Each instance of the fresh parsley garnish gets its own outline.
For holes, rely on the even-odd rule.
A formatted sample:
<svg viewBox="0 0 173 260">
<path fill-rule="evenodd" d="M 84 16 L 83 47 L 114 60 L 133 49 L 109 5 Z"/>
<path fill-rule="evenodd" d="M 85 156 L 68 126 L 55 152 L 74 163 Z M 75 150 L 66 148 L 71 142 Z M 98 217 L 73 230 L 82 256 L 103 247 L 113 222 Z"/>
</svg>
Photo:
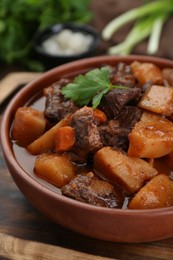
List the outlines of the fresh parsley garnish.
<svg viewBox="0 0 173 260">
<path fill-rule="evenodd" d="M 84 75 L 80 75 L 74 78 L 73 82 L 70 83 L 63 87 L 61 91 L 65 98 L 67 98 L 73 100 L 77 105 L 81 106 L 88 105 L 91 101 L 92 103 L 93 108 L 95 108 L 99 105 L 101 100 L 104 95 L 114 88 L 127 88 L 123 86 L 112 85 L 110 81 L 110 73 L 108 68 L 104 67 L 100 69 L 97 68 L 92 70 L 88 72 Z"/>
</svg>

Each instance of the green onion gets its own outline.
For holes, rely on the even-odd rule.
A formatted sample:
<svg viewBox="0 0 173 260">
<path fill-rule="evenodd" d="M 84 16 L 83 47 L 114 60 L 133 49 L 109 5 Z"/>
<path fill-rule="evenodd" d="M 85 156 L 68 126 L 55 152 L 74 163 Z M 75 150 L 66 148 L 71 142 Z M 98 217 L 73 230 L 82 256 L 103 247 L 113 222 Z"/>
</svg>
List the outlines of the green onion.
<svg viewBox="0 0 173 260">
<path fill-rule="evenodd" d="M 146 4 L 140 7 L 132 9 L 133 10 L 128 11 L 125 13 L 114 19 L 103 29 L 102 34 L 103 39 L 106 40 L 110 39 L 115 32 L 124 25 L 138 18 L 142 17 L 146 15 L 153 14 L 153 12 L 165 12 L 163 11 L 170 12 L 173 8 L 173 1 L 171 0 L 159 0 L 161 1 L 156 1 L 152 3 Z"/>
<path fill-rule="evenodd" d="M 126 38 L 123 42 L 113 47 L 110 47 L 108 51 L 110 55 L 111 54 L 115 54 L 126 55 L 130 53 L 135 45 L 150 35 L 152 28 L 153 23 L 153 19 L 148 19 L 146 20 L 137 22 L 130 32 L 129 33 Z"/>
<path fill-rule="evenodd" d="M 147 53 L 150 54 L 154 54 L 158 51 L 159 45 L 162 29 L 164 25 L 165 21 L 166 20 L 168 16 L 166 15 L 161 17 L 160 17 L 156 19 L 153 25 L 153 26 L 149 40 L 148 45 Z"/>
<path fill-rule="evenodd" d="M 167 0 L 163 1 L 159 0 L 155 0 L 154 2 L 147 3 L 139 7 L 130 10 L 117 17 L 107 24 L 107 26 L 103 29 L 102 34 L 102 38 L 105 40 L 109 40 L 115 32 L 119 29 L 124 25 L 132 21 L 137 20 L 137 21 L 132 29 L 123 42 L 115 46 L 109 48 L 108 51 L 109 54 L 129 54 L 132 50 L 135 45 L 149 36 L 149 41 L 147 53 L 152 54 L 157 52 L 159 45 L 160 38 L 163 26 L 166 20 L 173 11 L 173 0 Z"/>
</svg>

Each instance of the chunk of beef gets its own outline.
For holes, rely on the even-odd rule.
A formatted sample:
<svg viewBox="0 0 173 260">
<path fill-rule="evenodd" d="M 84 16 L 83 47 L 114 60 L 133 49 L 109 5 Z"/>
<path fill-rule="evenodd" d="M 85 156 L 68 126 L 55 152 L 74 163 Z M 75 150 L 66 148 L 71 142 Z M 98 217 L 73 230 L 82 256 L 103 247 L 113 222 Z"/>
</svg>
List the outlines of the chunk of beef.
<svg viewBox="0 0 173 260">
<path fill-rule="evenodd" d="M 99 126 L 99 130 L 102 142 L 103 142 L 103 146 L 108 146 L 117 147 L 123 150 L 126 149 L 128 142 L 128 138 L 127 138 L 129 131 L 128 133 L 128 129 L 123 129 L 125 128 L 120 127 L 120 123 L 118 120 L 114 119 L 110 120 L 109 119 L 108 123 L 103 124 Z"/>
<path fill-rule="evenodd" d="M 112 71 L 111 76 L 111 80 L 112 84 L 117 85 L 126 86 L 131 88 L 135 87 L 136 83 L 136 80 L 131 71 L 131 69 L 130 65 L 127 65 L 123 63 L 119 63 L 116 67 L 114 71 Z"/>
<path fill-rule="evenodd" d="M 120 208 L 122 205 L 122 200 L 123 202 L 122 196 L 119 191 L 115 190 L 115 189 L 112 185 L 107 182 L 103 180 L 98 179 L 92 172 L 87 173 L 89 174 L 83 175 L 78 175 L 66 185 L 61 189 L 63 195 L 70 197 L 79 201 L 87 203 L 92 205 L 105 207 L 112 208 Z"/>
<path fill-rule="evenodd" d="M 45 116 L 51 123 L 55 123 L 59 121 L 68 115 L 76 111 L 77 110 L 77 106 L 74 104 L 72 100 L 65 99 L 61 92 L 62 85 L 66 83 L 65 82 L 64 80 L 62 84 L 62 82 L 57 82 L 53 84 L 47 92 L 47 96 L 45 108 L 45 113 L 44 111 Z"/>
<path fill-rule="evenodd" d="M 73 150 L 79 155 L 84 156 L 90 153 L 94 153 L 95 152 L 102 147 L 102 144 L 100 136 L 97 125 L 96 124 L 94 116 L 93 109 L 86 106 L 78 110 L 73 114 L 71 122 L 71 126 L 74 128 L 75 132 L 75 140 L 76 138 L 75 144 Z"/>
<path fill-rule="evenodd" d="M 118 119 L 114 119 L 110 120 L 104 124 L 103 124 L 98 127 L 102 142 L 103 142 L 103 146 L 110 146 L 119 148 L 119 149 L 127 151 L 129 142 L 128 140 L 128 136 L 136 122 L 139 121 L 140 117 L 142 113 L 137 107 L 129 106 L 125 106 L 119 114 L 117 118 Z"/>
<path fill-rule="evenodd" d="M 124 106 L 122 110 L 120 112 L 117 117 L 117 121 L 118 119 L 120 123 L 120 127 L 122 127 L 128 129 L 130 131 L 131 131 L 135 124 L 135 123 L 139 121 L 142 114 L 142 112 L 138 107 L 134 106 Z"/>
<path fill-rule="evenodd" d="M 125 105 L 137 102 L 141 94 L 141 90 L 138 88 L 114 88 L 105 95 L 102 99 L 99 107 L 110 119 L 117 118 L 117 117 L 119 113 Z"/>
</svg>

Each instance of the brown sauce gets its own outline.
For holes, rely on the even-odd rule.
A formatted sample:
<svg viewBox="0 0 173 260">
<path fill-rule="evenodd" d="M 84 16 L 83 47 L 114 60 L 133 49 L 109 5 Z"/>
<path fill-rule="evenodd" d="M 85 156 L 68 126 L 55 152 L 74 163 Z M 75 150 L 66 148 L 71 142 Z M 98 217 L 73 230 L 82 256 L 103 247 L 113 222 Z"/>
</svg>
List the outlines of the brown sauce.
<svg viewBox="0 0 173 260">
<path fill-rule="evenodd" d="M 37 156 L 33 155 L 32 155 L 24 148 L 20 146 L 14 141 L 13 142 L 13 148 L 15 156 L 18 162 L 22 168 L 26 173 L 27 174 L 36 181 L 47 188 L 59 194 L 62 194 L 60 189 L 49 183 L 47 181 L 40 178 L 34 173 L 34 169 L 35 161 Z M 39 93 L 30 100 L 29 101 L 26 105 L 36 109 L 40 111 L 43 111 L 45 106 L 45 102 L 46 98 L 44 97 Z M 130 198 L 123 188 L 114 183 L 112 183 L 119 191 L 120 194 L 124 202 L 122 208 L 127 208 L 128 203 Z M 80 174 L 81 173 L 88 172 L 92 169 L 91 168 L 89 161 L 88 164 L 80 164 L 76 165 L 78 168 L 78 173 Z M 103 179 L 105 179 L 97 172 L 95 172 L 95 174 Z"/>
<path fill-rule="evenodd" d="M 25 148 L 21 147 L 14 141 L 13 142 L 13 148 L 15 156 L 18 162 L 22 168 L 26 173 L 27 174 L 36 181 L 48 188 L 59 194 L 61 194 L 61 193 L 60 189 L 57 188 L 46 181 L 45 181 L 42 179 L 37 177 L 34 172 L 34 167 L 36 156 L 30 154 Z M 31 106 L 32 107 L 41 111 L 43 111 L 45 102 L 45 97 L 40 97 L 40 94 L 35 96 L 30 100 L 29 101 L 27 105 Z"/>
<path fill-rule="evenodd" d="M 25 148 L 21 147 L 15 142 L 13 140 L 13 147 L 15 156 L 18 162 L 22 168 L 26 173 L 27 174 L 36 181 L 47 188 L 59 194 L 62 194 L 60 189 L 56 187 L 44 180 L 36 176 L 34 172 L 34 167 L 35 161 L 37 156 L 31 155 Z M 40 92 L 30 100 L 29 101 L 26 105 L 41 111 L 43 111 L 45 106 L 45 97 L 41 96 Z M 171 179 L 173 179 L 173 173 L 170 169 L 165 163 L 163 158 L 160 159 L 155 159 L 154 162 L 154 167 L 161 173 L 165 172 L 164 173 L 170 176 Z M 131 195 L 127 194 L 127 192 L 121 187 L 115 183 L 111 183 L 119 190 L 120 196 L 122 196 L 124 202 L 123 203 L 122 208 L 127 208 L 128 204 L 130 200 L 135 194 Z M 91 170 L 91 168 L 89 164 L 84 164 L 82 165 L 77 165 L 79 170 L 79 174 L 81 172 L 87 172 Z M 104 179 L 98 172 L 94 171 L 96 175 Z"/>
<path fill-rule="evenodd" d="M 18 162 L 22 168 L 26 173 L 27 174 L 36 181 L 47 188 L 59 194 L 62 194 L 60 189 L 56 187 L 44 180 L 36 176 L 34 172 L 34 168 L 35 162 L 37 156 L 31 155 L 26 149 L 21 147 L 14 141 L 13 142 L 13 147 L 15 156 Z M 173 173 L 170 169 L 166 164 L 165 162 L 165 158 L 163 156 L 163 158 L 151 160 L 149 162 L 157 169 L 159 173 L 162 173 L 167 174 L 173 181 Z M 42 92 L 41 92 L 37 94 L 27 102 L 26 106 L 29 106 L 36 109 L 40 111 L 44 111 L 46 98 L 42 96 Z M 116 183 L 112 183 L 115 188 L 119 190 L 120 196 L 122 196 L 124 202 L 122 208 L 127 208 L 128 204 L 131 199 L 135 194 L 131 195 L 130 195 L 121 187 L 117 184 Z M 93 171 L 95 174 L 103 179 L 106 179 L 98 172 L 94 171 L 91 167 L 92 163 L 87 163 L 89 164 L 77 165 L 77 166 L 79 170 L 78 173 Z M 71 75 L 70 78 L 74 78 L 74 75 Z M 107 181 L 111 183 L 109 179 Z"/>
</svg>

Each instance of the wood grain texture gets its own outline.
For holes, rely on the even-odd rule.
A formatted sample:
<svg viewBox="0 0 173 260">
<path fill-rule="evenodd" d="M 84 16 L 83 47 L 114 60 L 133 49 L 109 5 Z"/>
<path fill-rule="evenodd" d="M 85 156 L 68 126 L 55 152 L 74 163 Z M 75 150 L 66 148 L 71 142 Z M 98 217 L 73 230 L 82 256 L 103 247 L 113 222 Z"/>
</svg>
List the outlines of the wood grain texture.
<svg viewBox="0 0 173 260">
<path fill-rule="evenodd" d="M 31 206 L 16 186 L 8 170 L 2 153 L 2 149 L 0 144 L 0 259 L 12 259 L 19 260 L 38 259 L 49 260 L 54 259 L 67 260 L 92 259 L 90 260 L 109 259 L 134 260 L 157 260 L 162 259 L 173 260 L 173 238 L 163 240 L 149 243 L 132 244 L 107 242 L 89 238 L 73 232 L 55 224 Z M 127 0 L 120 1 L 110 0 L 92 0 L 92 8 L 95 15 L 92 23 L 100 32 L 106 23 L 122 12 L 144 1 L 141 0 L 136 2 Z M 173 49 L 167 47 L 167 44 L 172 45 L 173 39 L 171 36 L 173 21 L 173 16 L 166 24 L 162 40 L 160 49 L 158 55 L 167 58 L 173 58 Z M 129 27 L 127 27 L 124 31 L 118 32 L 110 44 L 118 42 L 123 38 Z M 146 42 L 137 47 L 135 53 L 140 54 L 145 52 Z M 102 51 L 104 54 L 107 44 L 103 44 Z M 11 83 L 7 85 L 11 89 Z M 26 83 L 19 81 L 19 84 Z M 11 82 L 13 83 L 13 78 Z M 2 89 L 0 89 L 1 94 Z"/>
<path fill-rule="evenodd" d="M 35 79 L 41 75 L 41 73 L 31 72 L 14 72 L 6 75 L 0 82 L 0 104 L 1 104 L 5 101 L 7 97 L 13 93 L 13 92 L 17 90 L 17 89 L 20 85 L 25 84 Z"/>
<path fill-rule="evenodd" d="M 13 260 L 17 260 L 25 258 L 26 255 L 28 259 L 41 259 L 43 260 L 50 259 L 50 255 L 52 260 L 55 259 L 59 259 L 63 260 L 70 259 L 82 259 L 86 260 L 90 259 L 95 260 L 103 260 L 110 259 L 106 257 L 102 257 L 79 252 L 71 249 L 68 249 L 57 246 L 51 245 L 49 245 L 42 243 L 26 240 L 20 239 L 13 236 L 7 235 L 3 233 L 0 233 L 0 256 L 3 257 L 7 257 Z"/>
<path fill-rule="evenodd" d="M 142 260 L 173 259 L 173 238 L 163 240 L 150 243 L 131 244 L 107 242 L 89 238 L 73 232 L 55 224 L 31 206 L 15 184 L 7 168 L 3 155 L 1 144 L 0 147 L 0 259 L 10 259 L 15 260 L 26 259 L 43 259 L 47 260 L 56 259 L 66 260 L 86 259 L 97 260 L 101 259 Z"/>
</svg>

